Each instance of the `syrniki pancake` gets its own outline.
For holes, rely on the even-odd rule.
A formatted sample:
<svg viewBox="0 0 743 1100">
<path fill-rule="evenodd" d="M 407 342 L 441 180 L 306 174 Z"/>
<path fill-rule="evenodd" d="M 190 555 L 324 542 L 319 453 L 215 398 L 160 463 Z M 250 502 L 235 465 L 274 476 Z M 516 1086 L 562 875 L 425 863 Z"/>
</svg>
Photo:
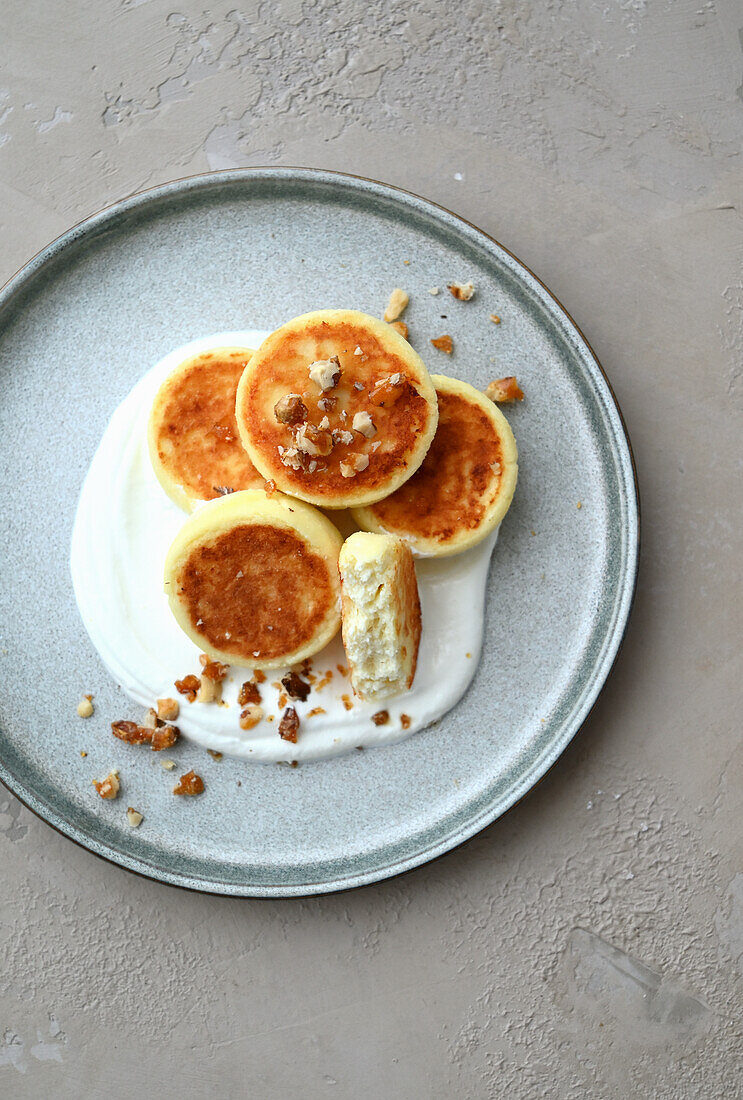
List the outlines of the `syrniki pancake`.
<svg viewBox="0 0 743 1100">
<path fill-rule="evenodd" d="M 351 680 L 355 693 L 365 700 L 380 700 L 410 689 L 414 679 L 421 631 L 421 614 L 416 575 L 411 551 L 401 539 L 386 535 L 355 532 L 344 542 L 339 559 L 342 594 L 342 627 L 344 647 L 350 668 Z"/>
<path fill-rule="evenodd" d="M 433 438 L 437 421 L 437 398 L 425 365 L 407 341 L 388 324 L 355 310 L 324 310 L 297 317 L 270 334 L 245 368 L 238 390 L 236 412 L 241 439 L 256 468 L 283 491 L 320 506 L 338 508 L 377 501 L 399 487 L 419 467 Z"/>
<path fill-rule="evenodd" d="M 227 491 L 263 487 L 263 479 L 253 465 L 242 445 L 237 428 L 234 409 L 237 387 L 244 368 L 253 353 L 250 348 L 216 347 L 185 360 L 172 372 L 159 389 L 151 410 L 148 427 L 148 444 L 154 472 L 168 496 L 181 508 L 189 512 L 201 501 L 215 498 Z"/>
<path fill-rule="evenodd" d="M 517 481 L 517 448 L 510 426 L 500 409 L 471 385 L 443 375 L 433 375 L 432 379 L 438 395 L 439 421 L 434 440 L 420 469 L 394 494 L 371 506 L 353 509 L 354 520 L 365 530 L 395 534 L 403 538 L 417 556 L 447 556 L 461 552 L 479 543 L 500 524 L 510 505 Z"/>
<path fill-rule="evenodd" d="M 340 587 L 337 561 L 343 538 L 333 524 L 315 508 L 279 493 L 269 496 L 262 490 L 249 490 L 222 497 L 203 506 L 186 521 L 169 550 L 165 565 L 165 591 L 178 624 L 197 646 L 213 658 L 234 665 L 270 668 L 298 662 L 324 648 L 340 627 Z"/>
</svg>

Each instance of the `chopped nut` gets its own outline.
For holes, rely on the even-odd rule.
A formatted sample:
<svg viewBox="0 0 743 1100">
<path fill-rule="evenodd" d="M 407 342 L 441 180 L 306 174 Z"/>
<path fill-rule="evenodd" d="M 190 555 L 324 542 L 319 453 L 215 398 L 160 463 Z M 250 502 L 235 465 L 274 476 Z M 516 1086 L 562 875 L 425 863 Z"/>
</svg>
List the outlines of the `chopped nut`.
<svg viewBox="0 0 743 1100">
<path fill-rule="evenodd" d="M 92 698 L 88 696 L 84 696 L 77 705 L 77 713 L 80 718 L 89 718 L 94 712 L 94 707 L 92 703 Z"/>
<path fill-rule="evenodd" d="M 409 729 L 411 724 L 412 720 L 409 715 L 402 713 L 400 719 L 401 725 L 403 729 Z"/>
<path fill-rule="evenodd" d="M 438 295 L 440 292 L 440 288 L 437 286 L 429 289 L 428 293 L 434 296 Z"/>
<path fill-rule="evenodd" d="M 349 462 L 339 462 L 341 475 L 345 478 L 355 477 L 356 473 L 361 472 L 369 466 L 369 456 L 362 453 L 357 453 L 348 456 Z"/>
<path fill-rule="evenodd" d="M 166 748 L 172 747 L 178 739 L 180 734 L 179 728 L 171 725 L 165 725 L 153 731 L 151 742 L 152 751 L 159 752 Z"/>
<path fill-rule="evenodd" d="M 120 784 L 117 770 L 112 770 L 106 778 L 100 781 L 93 781 L 92 784 L 102 799 L 114 799 L 118 796 L 120 788 Z"/>
<path fill-rule="evenodd" d="M 338 385 L 341 375 L 340 361 L 337 355 L 324 360 L 318 360 L 310 364 L 308 370 L 310 379 L 313 381 L 324 391 L 331 389 Z"/>
<path fill-rule="evenodd" d="M 266 675 L 262 670 L 258 669 L 254 669 L 253 674 L 253 679 L 257 684 L 264 683 L 266 679 Z"/>
<path fill-rule="evenodd" d="M 154 708 L 150 707 L 145 713 L 144 717 L 141 724 L 147 729 L 154 730 L 158 724 L 158 715 Z"/>
<path fill-rule="evenodd" d="M 318 429 L 327 431 L 330 427 L 329 419 L 326 414 L 325 416 L 323 416 L 318 425 Z"/>
<path fill-rule="evenodd" d="M 515 376 L 506 376 L 506 377 L 495 380 L 488 384 L 485 391 L 486 396 L 496 403 L 510 403 L 516 400 L 523 401 L 524 395 Z"/>
<path fill-rule="evenodd" d="M 128 823 L 130 827 L 137 828 L 143 820 L 143 815 L 138 811 L 132 807 L 128 807 L 126 813 Z"/>
<path fill-rule="evenodd" d="M 295 707 L 287 707 L 282 716 L 278 729 L 279 734 L 282 739 L 295 743 L 297 742 L 297 737 L 300 725 L 299 719 Z"/>
<path fill-rule="evenodd" d="M 111 723 L 112 734 L 117 738 L 130 744 L 137 744 L 150 743 L 153 735 L 153 731 L 132 721 L 124 720 L 119 720 Z"/>
<path fill-rule="evenodd" d="M 366 411 L 360 411 L 355 414 L 352 423 L 353 430 L 358 432 L 369 439 L 376 433 L 377 429 L 372 420 L 370 414 Z"/>
<path fill-rule="evenodd" d="M 240 729 L 247 730 L 254 728 L 263 718 L 264 714 L 263 708 L 257 705 L 248 705 L 242 710 L 239 721 Z"/>
<path fill-rule="evenodd" d="M 358 344 L 355 349 L 353 354 L 356 356 L 362 356 L 364 353 L 363 354 L 363 350 Z"/>
<path fill-rule="evenodd" d="M 274 407 L 274 414 L 277 421 L 283 424 L 294 424 L 303 422 L 307 419 L 308 411 L 300 395 L 294 393 L 290 393 L 280 398 L 276 403 Z"/>
<path fill-rule="evenodd" d="M 500 324 L 501 322 L 501 317 L 496 314 L 492 313 L 488 316 L 490 316 L 490 320 L 495 324 Z"/>
<path fill-rule="evenodd" d="M 216 760 L 221 760 L 223 757 L 223 753 L 212 749 L 206 749 L 209 755 Z"/>
<path fill-rule="evenodd" d="M 311 689 L 309 684 L 304 681 L 296 672 L 292 671 L 282 677 L 281 682 L 290 698 L 295 700 L 306 701 Z"/>
<path fill-rule="evenodd" d="M 203 671 L 203 676 L 215 682 L 221 682 L 225 677 L 229 666 L 218 661 L 214 661 L 206 654 L 202 653 L 199 658 Z"/>
<path fill-rule="evenodd" d="M 447 284 L 449 290 L 453 297 L 459 300 L 466 301 L 470 300 L 473 296 L 475 292 L 474 285 L 470 282 L 463 284 L 455 283 Z"/>
<path fill-rule="evenodd" d="M 192 704 L 195 700 L 200 686 L 200 678 L 194 675 L 187 675 L 184 679 L 175 681 L 174 685 L 179 693 L 185 695 Z"/>
<path fill-rule="evenodd" d="M 173 721 L 179 716 L 179 704 L 175 699 L 169 698 L 157 699 L 157 717 L 164 721 Z"/>
<path fill-rule="evenodd" d="M 271 497 L 276 490 L 276 484 L 273 479 L 269 479 L 264 482 L 264 490 L 267 496 Z"/>
<path fill-rule="evenodd" d="M 381 710 L 372 715 L 372 721 L 375 725 L 379 726 L 387 724 L 389 720 L 389 712 L 386 710 Z"/>
<path fill-rule="evenodd" d="M 303 459 L 296 447 L 285 448 L 279 445 L 278 450 L 282 464 L 295 470 L 299 470 L 303 468 Z"/>
<path fill-rule="evenodd" d="M 386 407 L 395 403 L 403 395 L 405 387 L 402 385 L 406 378 L 402 373 L 397 372 L 385 378 L 380 379 L 375 385 L 369 396 L 370 403 L 374 406 Z"/>
<path fill-rule="evenodd" d="M 201 677 L 200 682 L 200 687 L 197 696 L 197 701 L 206 704 L 218 702 L 222 699 L 222 685 L 220 681 L 213 680 L 204 673 Z"/>
<path fill-rule="evenodd" d="M 348 445 L 354 442 L 354 438 L 353 433 L 345 429 L 333 429 L 332 433 L 332 437 L 334 444 L 343 444 Z"/>
<path fill-rule="evenodd" d="M 204 792 L 204 784 L 203 779 L 192 770 L 181 776 L 178 784 L 173 789 L 173 795 L 196 795 Z"/>
<path fill-rule="evenodd" d="M 310 423 L 305 423 L 299 429 L 296 435 L 296 447 L 303 453 L 314 456 L 327 456 L 331 452 L 333 445 L 331 433 L 321 429 Z"/>
<path fill-rule="evenodd" d="M 258 705 L 261 701 L 261 695 L 257 685 L 253 680 L 248 680 L 243 683 L 239 691 L 237 701 L 240 706 L 245 706 L 249 704 Z"/>
<path fill-rule="evenodd" d="M 395 288 L 390 295 L 387 306 L 384 312 L 383 319 L 388 323 L 398 320 L 406 308 L 409 302 L 409 296 L 406 292 L 399 288 Z"/>
<path fill-rule="evenodd" d="M 339 398 L 332 396 L 324 396 L 318 400 L 318 406 L 320 410 L 327 413 L 328 412 L 333 411 L 337 404 Z"/>
<path fill-rule="evenodd" d="M 451 354 L 453 350 L 453 341 L 451 335 L 446 334 L 437 338 L 431 339 L 431 344 L 436 348 L 443 351 L 447 354 Z"/>
<path fill-rule="evenodd" d="M 406 323 L 402 321 L 396 321 L 392 322 L 391 326 L 398 332 L 407 340 L 409 332 L 408 327 Z"/>
</svg>

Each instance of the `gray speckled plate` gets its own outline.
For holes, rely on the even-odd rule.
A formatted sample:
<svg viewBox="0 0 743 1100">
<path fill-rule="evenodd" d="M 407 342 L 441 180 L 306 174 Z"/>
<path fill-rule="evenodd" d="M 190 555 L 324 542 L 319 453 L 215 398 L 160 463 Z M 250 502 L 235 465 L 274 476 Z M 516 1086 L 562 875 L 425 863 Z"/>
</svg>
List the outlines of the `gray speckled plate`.
<svg viewBox="0 0 743 1100">
<path fill-rule="evenodd" d="M 5 473 L 2 522 L 0 779 L 32 809 L 73 840 L 131 870 L 174 884 L 233 895 L 305 895 L 371 882 L 426 862 L 474 834 L 518 800 L 549 768 L 585 720 L 615 659 L 629 615 L 638 563 L 638 502 L 629 442 L 607 381 L 580 332 L 540 282 L 501 246 L 467 223 L 422 199 L 370 181 L 311 170 L 273 168 L 235 171 L 188 179 L 132 197 L 72 229 L 33 259 L 0 295 L 1 463 Z M 327 306 L 357 308 L 378 315 L 396 284 L 412 293 L 407 316 L 412 341 L 431 367 L 484 387 L 491 377 L 516 373 L 527 396 L 508 412 L 520 450 L 520 481 L 490 568 L 484 656 L 471 690 L 445 720 L 400 744 L 293 769 L 214 759 L 187 743 L 177 749 L 179 772 L 196 766 L 208 785 L 200 799 L 172 798 L 173 779 L 153 754 L 112 741 L 107 722 L 130 713 L 131 705 L 105 673 L 79 621 L 67 566 L 70 532 L 80 485 L 109 416 L 143 372 L 176 345 L 216 331 L 273 327 L 295 314 Z M 103 803 L 90 786 L 117 763 L 123 776 L 122 798 Z M 427 294 L 428 287 L 469 279 L 478 286 L 470 303 Z M 96 715 L 86 722 L 74 710 L 82 691 L 95 693 Z M 456 341 L 452 358 L 433 350 L 427 340 L 447 331 Z M 123 813 L 129 803 L 145 812 L 143 826 L 131 831 Z"/>
</svg>

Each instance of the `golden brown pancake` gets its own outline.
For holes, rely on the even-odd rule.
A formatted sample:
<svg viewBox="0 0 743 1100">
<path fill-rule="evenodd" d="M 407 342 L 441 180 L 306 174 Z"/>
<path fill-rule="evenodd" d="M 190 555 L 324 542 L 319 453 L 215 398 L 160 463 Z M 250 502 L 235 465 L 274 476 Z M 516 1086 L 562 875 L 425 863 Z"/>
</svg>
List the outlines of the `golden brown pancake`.
<svg viewBox="0 0 743 1100">
<path fill-rule="evenodd" d="M 354 310 L 323 310 L 298 317 L 279 328 L 266 339 L 245 368 L 237 393 L 237 423 L 244 446 L 258 470 L 285 492 L 326 508 L 339 508 L 377 501 L 399 487 L 421 464 L 434 434 L 437 420 L 436 395 L 424 363 L 408 343 L 389 324 Z"/>
<path fill-rule="evenodd" d="M 159 388 L 151 411 L 148 428 L 148 441 L 153 470 L 168 496 L 184 510 L 191 511 L 197 502 L 215 498 L 225 491 L 263 487 L 263 479 L 256 470 L 241 443 L 234 412 L 237 387 L 245 365 L 253 353 L 251 349 L 226 347 L 203 352 L 181 363 Z"/>
<path fill-rule="evenodd" d="M 502 412 L 478 390 L 466 383 L 441 375 L 433 375 L 432 379 L 438 395 L 439 423 L 433 442 L 420 469 L 395 493 L 372 506 L 353 509 L 353 518 L 364 530 L 397 535 L 404 539 L 417 556 L 445 556 L 461 552 L 477 544 L 499 525 L 511 504 L 518 473 L 516 444 L 509 425 Z"/>
<path fill-rule="evenodd" d="M 175 618 L 186 634 L 210 657 L 228 664 L 269 668 L 299 662 L 324 647 L 340 627 L 340 585 L 337 561 L 343 538 L 331 522 L 312 506 L 275 492 L 271 497 L 261 490 L 247 490 L 212 501 L 189 518 L 170 547 L 165 566 L 165 590 Z"/>
</svg>

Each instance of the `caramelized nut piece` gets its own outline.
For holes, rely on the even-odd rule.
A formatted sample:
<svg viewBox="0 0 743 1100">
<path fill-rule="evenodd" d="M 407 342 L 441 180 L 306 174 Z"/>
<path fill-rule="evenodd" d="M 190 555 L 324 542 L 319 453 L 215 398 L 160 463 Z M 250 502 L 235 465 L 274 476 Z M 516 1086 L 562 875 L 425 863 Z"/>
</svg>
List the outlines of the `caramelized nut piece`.
<svg viewBox="0 0 743 1100">
<path fill-rule="evenodd" d="M 164 725 L 153 731 L 151 742 L 152 751 L 158 752 L 175 744 L 180 734 L 179 728 L 171 725 Z"/>
<path fill-rule="evenodd" d="M 318 407 L 325 413 L 333 411 L 337 404 L 339 398 L 332 396 L 324 396 L 318 400 Z"/>
<path fill-rule="evenodd" d="M 206 654 L 202 653 L 199 658 L 203 671 L 203 675 L 214 682 L 221 682 L 225 677 L 229 666 L 218 661 L 214 661 Z"/>
<path fill-rule="evenodd" d="M 342 477 L 347 478 L 355 477 L 356 473 L 361 472 L 369 466 L 369 459 L 368 455 L 361 453 L 357 453 L 348 456 L 348 462 L 339 462 L 340 470 Z"/>
<path fill-rule="evenodd" d="M 300 723 L 295 707 L 287 707 L 282 716 L 278 729 L 279 734 L 281 738 L 296 744 Z"/>
<path fill-rule="evenodd" d="M 91 696 L 84 696 L 77 705 L 77 713 L 80 718 L 88 718 L 94 713 L 94 709 Z"/>
<path fill-rule="evenodd" d="M 296 446 L 299 451 L 312 456 L 327 456 L 331 452 L 333 445 L 332 435 L 329 431 L 321 429 L 310 423 L 304 423 L 299 429 L 296 435 Z"/>
<path fill-rule="evenodd" d="M 405 376 L 398 372 L 378 381 L 369 395 L 369 400 L 373 406 L 386 407 L 390 406 L 396 402 L 402 395 L 404 391 Z"/>
<path fill-rule="evenodd" d="M 291 671 L 281 678 L 281 683 L 289 697 L 295 700 L 306 701 L 311 689 L 310 684 L 305 681 L 295 672 Z"/>
<path fill-rule="evenodd" d="M 239 723 L 241 729 L 248 730 L 253 728 L 263 719 L 264 715 L 263 708 L 257 705 L 247 705 L 241 713 Z"/>
<path fill-rule="evenodd" d="M 173 721 L 179 716 L 179 704 L 175 699 L 169 698 L 157 699 L 157 717 L 163 721 Z"/>
<path fill-rule="evenodd" d="M 389 712 L 386 710 L 381 710 L 372 715 L 372 720 L 375 725 L 379 726 L 387 724 L 389 721 Z"/>
<path fill-rule="evenodd" d="M 524 395 L 515 376 L 508 376 L 493 381 L 487 385 L 485 392 L 486 396 L 496 403 L 510 403 L 516 400 L 523 401 Z"/>
<path fill-rule="evenodd" d="M 153 731 L 132 721 L 124 720 L 119 720 L 111 723 L 112 734 L 117 738 L 130 744 L 135 744 L 150 743 L 152 739 Z"/>
<path fill-rule="evenodd" d="M 453 350 L 453 341 L 451 335 L 446 334 L 437 338 L 431 339 L 431 344 L 436 348 L 443 351 L 447 354 L 451 354 Z"/>
<path fill-rule="evenodd" d="M 455 283 L 447 284 L 449 290 L 453 297 L 459 300 L 467 301 L 471 299 L 475 292 L 475 286 L 470 282 L 463 284 Z"/>
<path fill-rule="evenodd" d="M 398 320 L 406 308 L 409 303 L 409 296 L 406 292 L 399 288 L 395 288 L 391 293 L 383 317 L 386 322 L 390 323 Z"/>
<path fill-rule="evenodd" d="M 175 680 L 174 685 L 179 693 L 187 696 L 189 702 L 193 703 L 196 699 L 197 693 L 200 687 L 200 678 L 191 674 L 180 680 Z"/>
<path fill-rule="evenodd" d="M 126 813 L 128 823 L 130 827 L 137 828 L 141 823 L 143 819 L 143 815 L 138 811 L 132 807 L 128 807 Z"/>
<path fill-rule="evenodd" d="M 300 453 L 297 448 L 293 446 L 288 448 L 279 445 L 278 450 L 282 464 L 289 468 L 296 470 L 302 469 L 304 464 L 303 457 Z"/>
<path fill-rule="evenodd" d="M 200 682 L 200 687 L 197 696 L 197 701 L 201 703 L 215 703 L 220 701 L 222 697 L 222 686 L 221 681 L 216 681 L 208 677 L 205 672 L 202 676 Z"/>
<path fill-rule="evenodd" d="M 392 327 L 404 337 L 407 341 L 409 332 L 408 327 L 406 323 L 402 321 L 396 321 L 391 323 L 391 327 Z"/>
<path fill-rule="evenodd" d="M 204 792 L 204 784 L 203 779 L 192 770 L 180 777 L 179 783 L 173 789 L 173 795 L 196 795 Z"/>
<path fill-rule="evenodd" d="M 366 411 L 359 411 L 354 416 L 352 423 L 353 430 L 358 432 L 368 438 L 370 438 L 376 433 L 377 429 L 372 420 L 370 414 Z"/>
<path fill-rule="evenodd" d="M 237 701 L 240 706 L 245 706 L 249 704 L 258 705 L 261 703 L 261 695 L 256 683 L 252 680 L 248 680 L 243 683 L 239 691 Z"/>
<path fill-rule="evenodd" d="M 331 389 L 338 385 L 341 375 L 340 361 L 337 355 L 324 360 L 318 360 L 310 364 L 309 369 L 309 377 L 313 381 L 324 391 Z"/>
<path fill-rule="evenodd" d="M 348 445 L 354 442 L 354 437 L 351 431 L 344 429 L 332 429 L 332 437 L 334 444 L 343 444 Z"/>
<path fill-rule="evenodd" d="M 92 784 L 102 799 L 114 799 L 119 795 L 120 785 L 117 770 L 112 770 L 106 778 L 100 781 L 94 780 Z"/>
<path fill-rule="evenodd" d="M 308 411 L 299 394 L 291 393 L 280 398 L 274 406 L 274 414 L 277 421 L 283 424 L 295 424 L 303 422 L 307 419 Z"/>
</svg>

